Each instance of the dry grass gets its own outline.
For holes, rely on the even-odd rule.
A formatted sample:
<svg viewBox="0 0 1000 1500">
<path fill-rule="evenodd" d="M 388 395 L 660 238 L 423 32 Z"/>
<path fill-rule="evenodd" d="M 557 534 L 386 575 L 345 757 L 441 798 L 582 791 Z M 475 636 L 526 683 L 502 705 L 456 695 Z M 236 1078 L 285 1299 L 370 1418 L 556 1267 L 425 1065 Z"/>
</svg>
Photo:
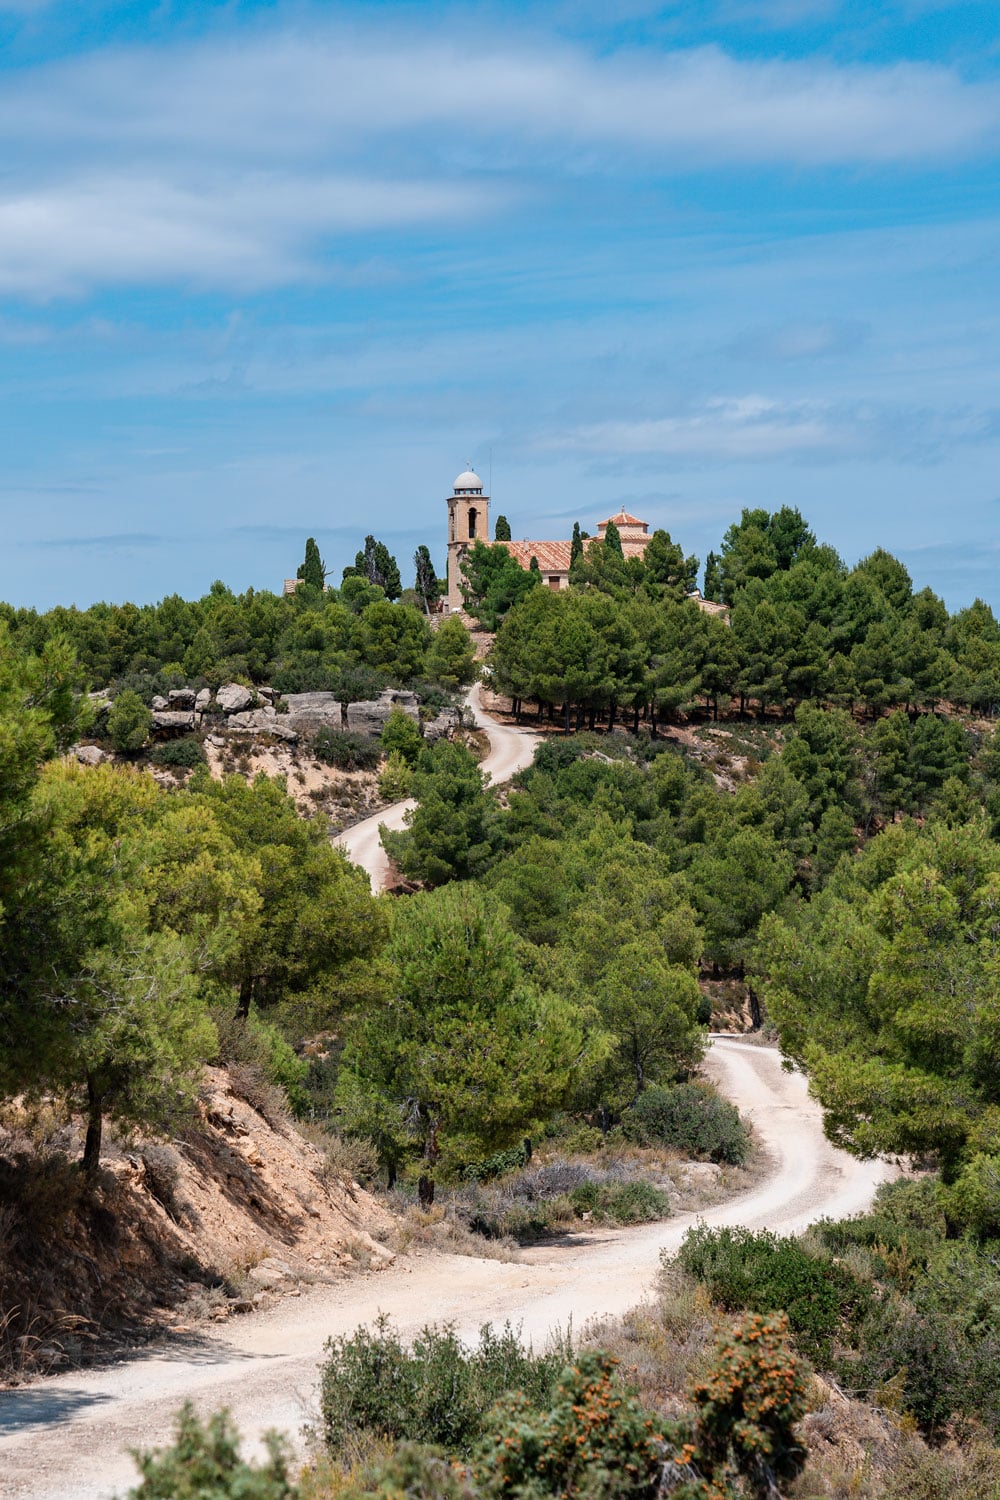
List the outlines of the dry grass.
<svg viewBox="0 0 1000 1500">
<path fill-rule="evenodd" d="M 489 1238 L 471 1231 L 451 1204 L 442 1204 L 425 1211 L 414 1205 L 404 1207 L 386 1241 L 390 1248 L 399 1253 L 411 1253 L 415 1250 L 431 1250 L 483 1259 L 513 1262 L 521 1260 L 520 1246 L 509 1236 Z"/>
</svg>

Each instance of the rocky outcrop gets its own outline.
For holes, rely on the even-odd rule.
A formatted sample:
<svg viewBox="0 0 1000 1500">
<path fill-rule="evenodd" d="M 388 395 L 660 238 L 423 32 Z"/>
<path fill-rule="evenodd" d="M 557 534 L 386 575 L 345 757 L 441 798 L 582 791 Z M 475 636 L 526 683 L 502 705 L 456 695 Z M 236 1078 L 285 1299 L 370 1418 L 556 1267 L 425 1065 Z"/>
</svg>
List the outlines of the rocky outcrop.
<svg viewBox="0 0 1000 1500">
<path fill-rule="evenodd" d="M 154 695 L 151 701 L 151 707 L 154 712 L 167 711 L 170 706 L 167 698 L 161 695 Z"/>
<path fill-rule="evenodd" d="M 172 710 L 187 710 L 196 708 L 196 695 L 194 689 L 186 687 L 185 688 L 170 690 L 168 694 L 169 706 Z"/>
<path fill-rule="evenodd" d="M 254 693 L 249 689 L 239 684 L 231 683 L 220 687 L 216 695 L 216 702 L 225 714 L 229 715 L 242 712 L 251 708 L 254 702 Z"/>
<path fill-rule="evenodd" d="M 437 717 L 424 723 L 423 728 L 424 737 L 428 744 L 433 744 L 446 737 L 461 724 L 461 712 L 456 709 L 444 709 Z"/>
<path fill-rule="evenodd" d="M 339 732 L 343 727 L 343 708 L 339 699 L 332 692 L 309 692 L 285 695 L 283 700 L 287 707 L 287 722 L 300 733 L 315 733 L 319 728 L 329 727 Z"/>
<path fill-rule="evenodd" d="M 195 728 L 196 716 L 193 710 L 187 712 L 174 710 L 155 711 L 151 714 L 153 730 L 191 731 Z"/>
<path fill-rule="evenodd" d="M 347 727 L 351 732 L 379 737 L 392 710 L 396 708 L 419 724 L 419 701 L 415 693 L 405 691 L 385 690 L 377 700 L 365 700 L 350 704 L 347 708 Z"/>
<path fill-rule="evenodd" d="M 298 738 L 297 730 L 287 720 L 287 716 L 279 716 L 273 707 L 266 706 L 254 710 L 231 714 L 228 718 L 226 727 L 231 731 L 256 734 L 269 734 L 289 742 L 295 742 Z"/>
<path fill-rule="evenodd" d="M 207 687 L 199 690 L 196 695 L 194 706 L 199 713 L 204 712 L 208 707 L 211 702 L 212 696 L 211 690 Z"/>
</svg>

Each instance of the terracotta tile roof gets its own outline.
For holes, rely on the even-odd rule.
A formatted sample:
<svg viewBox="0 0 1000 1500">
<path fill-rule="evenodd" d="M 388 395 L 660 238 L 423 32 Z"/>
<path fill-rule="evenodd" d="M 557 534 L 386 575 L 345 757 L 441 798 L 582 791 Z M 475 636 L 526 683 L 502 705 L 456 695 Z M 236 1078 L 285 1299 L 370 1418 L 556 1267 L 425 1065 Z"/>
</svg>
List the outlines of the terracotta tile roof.
<svg viewBox="0 0 1000 1500">
<path fill-rule="evenodd" d="M 503 543 L 521 567 L 528 570 L 532 556 L 536 557 L 542 574 L 568 573 L 570 565 L 571 541 L 511 540 Z M 623 554 L 626 558 L 643 556 L 649 541 L 647 536 L 632 538 L 626 536 L 621 539 Z M 584 549 L 592 541 L 601 540 L 593 537 L 584 540 Z"/>
<path fill-rule="evenodd" d="M 648 523 L 621 510 L 615 515 L 600 523 L 598 529 L 602 530 L 612 523 L 619 528 L 623 526 L 638 527 L 645 531 Z"/>
<path fill-rule="evenodd" d="M 571 541 L 542 541 L 524 540 L 522 541 L 509 541 L 504 544 L 521 567 L 527 570 L 530 566 L 532 556 L 536 557 L 542 573 L 568 573 L 570 565 Z"/>
</svg>

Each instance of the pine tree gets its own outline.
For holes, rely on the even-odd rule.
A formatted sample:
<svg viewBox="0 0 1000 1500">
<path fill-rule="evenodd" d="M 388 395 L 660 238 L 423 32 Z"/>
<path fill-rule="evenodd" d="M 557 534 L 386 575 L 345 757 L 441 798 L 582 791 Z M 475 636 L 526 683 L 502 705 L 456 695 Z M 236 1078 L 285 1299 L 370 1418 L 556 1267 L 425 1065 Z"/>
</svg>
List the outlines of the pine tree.
<svg viewBox="0 0 1000 1500">
<path fill-rule="evenodd" d="M 495 541 L 511 541 L 511 529 L 506 515 L 498 515 L 495 525 Z"/>
</svg>

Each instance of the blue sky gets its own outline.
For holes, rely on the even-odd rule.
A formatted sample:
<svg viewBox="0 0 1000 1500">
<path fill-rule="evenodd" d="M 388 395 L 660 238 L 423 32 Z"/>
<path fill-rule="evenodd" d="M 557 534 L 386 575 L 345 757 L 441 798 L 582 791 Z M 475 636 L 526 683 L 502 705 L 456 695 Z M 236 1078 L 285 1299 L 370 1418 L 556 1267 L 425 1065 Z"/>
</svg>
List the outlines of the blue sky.
<svg viewBox="0 0 1000 1500">
<path fill-rule="evenodd" d="M 280 587 L 312 533 L 337 574 L 370 529 L 389 543 L 407 575 L 419 541 L 443 561 L 444 497 L 468 459 L 488 478 L 516 536 L 559 537 L 625 504 L 703 558 L 743 506 L 795 504 L 850 561 L 884 544 L 956 608 L 981 595 L 1000 611 L 1000 188 L 1000 15 L 995 4 L 938 0 L 717 0 L 652 6 L 641 0 L 479 4 L 88 3 L 0 2 L 0 598 L 33 605 L 202 593 L 217 576 L 234 587 Z"/>
</svg>

